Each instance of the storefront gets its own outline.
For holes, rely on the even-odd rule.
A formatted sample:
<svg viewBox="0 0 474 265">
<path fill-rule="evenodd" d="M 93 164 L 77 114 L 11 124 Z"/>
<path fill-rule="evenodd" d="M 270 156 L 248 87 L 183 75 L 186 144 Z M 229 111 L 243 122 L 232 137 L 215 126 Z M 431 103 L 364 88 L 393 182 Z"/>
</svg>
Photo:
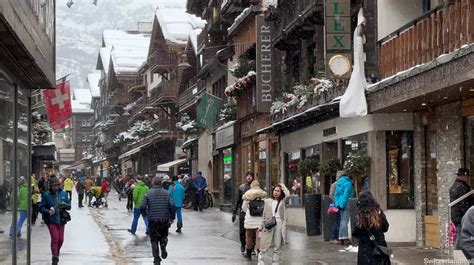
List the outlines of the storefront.
<svg viewBox="0 0 474 265">
<path fill-rule="evenodd" d="M 387 235 L 388 242 L 415 242 L 415 235 L 414 184 L 413 180 L 414 172 L 413 141 L 413 114 L 375 114 L 357 118 L 334 118 L 309 126 L 296 127 L 294 120 L 291 126 L 268 128 L 259 132 L 274 131 L 280 138 L 281 178 L 291 191 L 292 196 L 288 210 L 290 211 L 289 225 L 304 226 L 304 193 L 314 193 L 329 194 L 329 187 L 335 179 L 335 175 L 322 177 L 318 172 L 309 176 L 302 176 L 299 168 L 302 162 L 308 159 L 314 160 L 322 164 L 328 161 L 338 160 L 338 167 L 342 168 L 346 159 L 351 155 L 360 154 L 369 156 L 372 161 L 367 175 L 353 177 L 355 184 L 356 194 L 367 188 L 373 193 L 383 209 L 387 209 L 386 213 L 393 228 Z M 394 220 L 405 220 L 400 222 Z"/>
<path fill-rule="evenodd" d="M 236 154 L 235 137 L 236 133 L 235 122 L 230 122 L 216 129 L 214 136 L 214 181 L 213 183 L 216 189 L 220 190 L 220 201 L 221 208 L 227 207 L 228 208 L 232 206 L 233 200 L 233 195 L 237 184 L 236 171 Z"/>
</svg>

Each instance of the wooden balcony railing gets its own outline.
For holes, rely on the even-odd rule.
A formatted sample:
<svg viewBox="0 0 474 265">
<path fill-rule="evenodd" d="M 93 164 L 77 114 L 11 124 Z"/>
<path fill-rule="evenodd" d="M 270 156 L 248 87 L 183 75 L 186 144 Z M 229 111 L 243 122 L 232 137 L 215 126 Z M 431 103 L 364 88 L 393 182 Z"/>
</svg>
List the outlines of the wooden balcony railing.
<svg viewBox="0 0 474 265">
<path fill-rule="evenodd" d="M 124 89 L 116 89 L 109 97 L 109 106 L 125 105 L 129 103 L 129 96 L 128 91 L 127 91 Z"/>
<path fill-rule="evenodd" d="M 130 115 L 128 120 L 129 124 L 132 123 L 139 117 L 144 113 L 144 109 L 146 108 L 148 100 L 146 95 L 144 95 L 137 100 L 131 109 L 129 113 Z"/>
<path fill-rule="evenodd" d="M 382 79 L 420 64 L 428 62 L 436 58 L 442 54 L 451 52 L 465 44 L 474 42 L 474 1 L 470 0 L 460 0 L 455 3 L 446 7 L 440 6 L 409 23 L 383 39 L 378 43 L 379 51 L 379 71 Z"/>
<path fill-rule="evenodd" d="M 178 92 L 178 87 L 175 82 L 162 80 L 164 81 L 161 82 L 155 87 L 151 90 L 150 101 L 150 102 L 152 106 L 162 102 L 171 101 L 172 101 L 176 100 L 179 90 Z"/>
<path fill-rule="evenodd" d="M 184 111 L 193 105 L 197 103 L 197 101 L 196 97 L 199 95 L 197 83 L 195 83 L 195 84 L 191 86 L 186 90 L 179 95 L 178 102 L 179 111 Z"/>
<path fill-rule="evenodd" d="M 175 67 L 178 63 L 178 56 L 176 52 L 172 50 L 164 49 L 158 49 L 150 56 L 149 61 L 152 71 L 158 70 L 161 69 L 169 69 Z"/>
</svg>

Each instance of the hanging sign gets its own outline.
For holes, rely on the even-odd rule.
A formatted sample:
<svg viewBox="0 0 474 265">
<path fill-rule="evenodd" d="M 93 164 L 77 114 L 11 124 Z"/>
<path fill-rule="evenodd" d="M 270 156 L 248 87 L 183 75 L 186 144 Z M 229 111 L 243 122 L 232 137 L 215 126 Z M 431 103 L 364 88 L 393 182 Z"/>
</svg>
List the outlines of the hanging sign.
<svg viewBox="0 0 474 265">
<path fill-rule="evenodd" d="M 256 93 L 256 104 L 257 112 L 264 113 L 269 113 L 272 103 L 274 100 L 274 91 L 275 93 L 274 82 L 272 72 L 272 47 L 271 26 L 264 20 L 264 15 L 258 15 L 256 18 L 256 68 L 257 72 Z"/>
</svg>

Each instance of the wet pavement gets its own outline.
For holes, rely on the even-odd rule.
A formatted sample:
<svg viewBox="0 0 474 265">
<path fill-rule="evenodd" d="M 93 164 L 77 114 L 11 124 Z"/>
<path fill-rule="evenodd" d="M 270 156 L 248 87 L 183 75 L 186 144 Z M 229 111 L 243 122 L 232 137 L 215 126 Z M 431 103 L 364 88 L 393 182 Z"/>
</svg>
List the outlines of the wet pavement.
<svg viewBox="0 0 474 265">
<path fill-rule="evenodd" d="M 77 208 L 77 201 L 73 197 L 72 221 L 66 226 L 64 246 L 61 251 L 60 264 L 152 264 L 153 259 L 149 239 L 145 234 L 145 227 L 141 219 L 135 236 L 127 232 L 134 216 L 126 210 L 126 200 L 119 201 L 116 194 L 110 194 L 109 199 L 109 208 Z M 171 227 L 170 232 L 168 249 L 169 257 L 161 263 L 163 264 L 256 264 L 256 259 L 249 263 L 240 252 L 240 245 L 238 237 L 238 222 L 232 223 L 230 213 L 221 212 L 214 207 L 200 212 L 189 210 L 183 210 L 184 225 L 182 234 L 175 233 L 176 223 Z M 357 253 L 345 252 L 342 247 L 333 245 L 323 241 L 322 236 L 309 237 L 304 233 L 293 231 L 288 231 L 289 244 L 283 247 L 282 264 L 356 264 Z M 46 225 L 38 225 L 33 227 L 32 248 L 32 264 L 50 264 L 51 256 L 49 246 L 49 234 Z M 425 250 L 412 247 L 399 247 L 394 249 L 394 257 L 391 264 L 425 264 L 425 259 L 443 258 L 438 250 Z M 0 264 L 10 264 L 8 254 L 12 245 L 7 234 L 0 234 Z M 19 241 L 20 259 L 19 264 L 25 264 L 26 253 L 25 248 L 26 242 L 25 237 Z M 7 231 L 9 224 L 6 214 L 0 214 L 0 228 Z M 24 227 L 23 234 L 27 235 Z"/>
</svg>

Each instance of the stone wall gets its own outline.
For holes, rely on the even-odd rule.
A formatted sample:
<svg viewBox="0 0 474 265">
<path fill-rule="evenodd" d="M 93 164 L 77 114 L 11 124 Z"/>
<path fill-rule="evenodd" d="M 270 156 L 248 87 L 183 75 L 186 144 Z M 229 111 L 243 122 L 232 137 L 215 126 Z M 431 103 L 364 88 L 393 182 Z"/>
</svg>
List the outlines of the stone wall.
<svg viewBox="0 0 474 265">
<path fill-rule="evenodd" d="M 414 169 L 415 201 L 416 223 L 416 245 L 420 247 L 424 246 L 424 224 L 423 220 L 426 210 L 425 171 L 424 167 L 425 155 L 425 148 L 424 125 L 422 121 L 422 114 L 418 112 L 414 114 L 414 124 L 416 125 L 414 129 Z"/>
<path fill-rule="evenodd" d="M 438 157 L 437 165 L 438 174 L 437 180 L 438 192 L 438 210 L 440 218 L 440 232 L 442 245 L 444 245 L 445 232 L 448 221 L 449 190 L 455 179 L 455 174 L 458 168 L 462 166 L 463 162 L 463 124 L 460 110 L 461 106 L 460 102 L 453 103 L 441 106 L 436 109 L 439 128 L 437 137 L 438 143 L 437 157 Z"/>
</svg>

